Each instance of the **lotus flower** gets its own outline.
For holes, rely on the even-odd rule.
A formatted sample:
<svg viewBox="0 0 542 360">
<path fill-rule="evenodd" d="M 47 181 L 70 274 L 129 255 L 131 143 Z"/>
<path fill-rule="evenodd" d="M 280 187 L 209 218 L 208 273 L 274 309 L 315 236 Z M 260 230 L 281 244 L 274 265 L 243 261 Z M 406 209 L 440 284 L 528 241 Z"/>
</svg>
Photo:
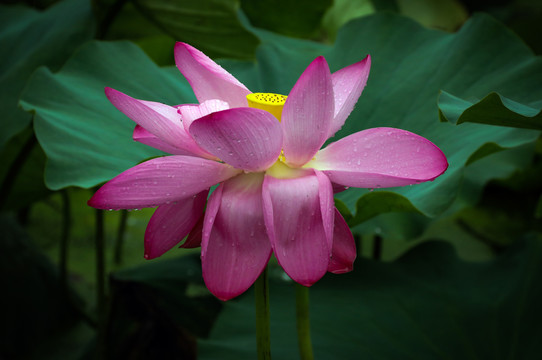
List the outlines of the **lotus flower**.
<svg viewBox="0 0 542 360">
<path fill-rule="evenodd" d="M 147 161 L 125 171 L 102 186 L 89 201 L 89 205 L 101 209 L 125 209 L 157 207 L 148 224 L 145 235 L 145 258 L 156 258 L 175 246 L 188 235 L 183 247 L 201 246 L 202 271 L 206 286 L 219 299 L 228 300 L 246 291 L 265 268 L 272 254 L 287 274 L 295 281 L 305 286 L 311 286 L 327 272 L 342 273 L 352 270 L 356 252 L 352 234 L 344 219 L 334 206 L 333 192 L 350 187 L 376 188 L 401 186 L 433 180 L 447 169 L 447 161 L 442 151 L 427 139 L 406 131 L 390 128 L 375 128 L 358 132 L 321 148 L 323 144 L 341 128 L 365 87 L 370 67 L 370 57 L 331 74 L 326 59 L 317 57 L 301 75 L 288 96 L 265 93 L 252 93 L 240 82 L 200 51 L 183 42 L 175 45 L 175 63 L 191 86 L 200 104 L 173 106 L 136 99 L 108 87 L 104 92 L 113 105 L 137 123 L 133 136 L 137 141 L 172 154 Z M 209 188 L 216 184 L 216 188 L 208 198 Z"/>
</svg>

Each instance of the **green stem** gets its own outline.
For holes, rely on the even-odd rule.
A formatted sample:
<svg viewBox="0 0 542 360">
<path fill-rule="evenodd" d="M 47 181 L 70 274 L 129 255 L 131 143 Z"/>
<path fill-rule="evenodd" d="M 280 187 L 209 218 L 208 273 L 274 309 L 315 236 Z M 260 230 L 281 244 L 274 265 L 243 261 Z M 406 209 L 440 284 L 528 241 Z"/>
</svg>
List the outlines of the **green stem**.
<svg viewBox="0 0 542 360">
<path fill-rule="evenodd" d="M 26 140 L 22 146 L 19 152 L 15 158 L 10 165 L 2 182 L 0 185 L 0 209 L 4 208 L 7 202 L 10 193 L 13 187 L 18 176 L 31 153 L 37 143 L 37 140 L 33 132 L 32 132 Z"/>
<path fill-rule="evenodd" d="M 372 255 L 373 259 L 378 260 L 380 260 L 382 255 L 382 237 L 378 235 L 375 235 L 373 241 L 373 253 Z"/>
<path fill-rule="evenodd" d="M 310 331 L 309 302 L 309 288 L 296 283 L 295 285 L 296 291 L 296 310 L 298 341 L 300 356 L 302 360 L 314 360 Z"/>
<path fill-rule="evenodd" d="M 95 236 L 96 244 L 96 271 L 97 297 L 96 301 L 97 315 L 97 338 L 96 359 L 105 359 L 106 351 L 106 315 L 105 280 L 105 258 L 104 223 L 104 217 L 103 210 L 96 209 L 96 232 Z"/>
<path fill-rule="evenodd" d="M 116 265 L 121 265 L 122 261 L 122 254 L 124 238 L 126 227 L 128 215 L 128 210 L 121 210 L 116 240 L 114 254 L 114 261 Z"/>
<path fill-rule="evenodd" d="M 362 245 L 363 245 L 362 241 L 362 237 L 358 234 L 355 234 L 355 232 L 353 235 L 356 246 L 356 252 L 358 257 L 362 257 L 363 252 L 363 248 Z"/>
<path fill-rule="evenodd" d="M 64 294 L 68 294 L 68 273 L 67 269 L 68 265 L 68 255 L 69 241 L 71 225 L 71 216 L 70 201 L 68 193 L 66 189 L 65 189 L 60 192 L 62 203 L 62 215 L 63 219 L 62 226 L 62 230 L 60 242 L 60 257 L 59 261 L 60 273 L 60 278 L 62 290 Z"/>
<path fill-rule="evenodd" d="M 258 360 L 271 360 L 270 337 L 269 294 L 268 281 L 268 271 L 266 267 L 255 283 L 255 296 L 256 318 L 256 330 L 257 344 Z"/>
</svg>

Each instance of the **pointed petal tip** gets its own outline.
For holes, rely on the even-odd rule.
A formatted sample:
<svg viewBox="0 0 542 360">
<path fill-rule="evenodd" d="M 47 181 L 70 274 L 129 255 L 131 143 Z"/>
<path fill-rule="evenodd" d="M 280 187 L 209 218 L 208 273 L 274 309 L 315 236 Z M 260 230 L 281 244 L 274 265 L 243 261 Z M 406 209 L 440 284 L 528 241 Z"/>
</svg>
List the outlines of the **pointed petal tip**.
<svg viewBox="0 0 542 360">
<path fill-rule="evenodd" d="M 312 287 L 316 282 L 320 280 L 320 278 L 318 279 L 313 281 L 311 280 L 298 280 L 300 281 L 294 280 L 294 281 L 300 285 L 301 285 L 308 288 Z"/>
<path fill-rule="evenodd" d="M 95 204 L 94 195 L 87 201 L 87 204 L 88 206 L 96 208 Z"/>
<path fill-rule="evenodd" d="M 318 64 L 322 63 L 327 65 L 328 64 L 327 61 L 323 55 L 320 55 L 314 59 L 313 62 L 314 63 L 318 63 Z"/>
<path fill-rule="evenodd" d="M 236 297 L 241 294 L 233 295 L 226 295 L 212 294 L 221 301 L 225 302 L 230 300 Z"/>
<path fill-rule="evenodd" d="M 113 88 L 109 87 L 104 87 L 104 92 L 107 98 L 111 101 L 111 97 L 113 97 L 120 94 L 122 95 L 126 95 L 125 94 Z"/>
<path fill-rule="evenodd" d="M 96 209 L 104 210 L 108 210 L 112 209 L 112 208 L 105 206 L 103 196 L 101 196 L 100 187 L 87 202 L 87 205 Z"/>
<path fill-rule="evenodd" d="M 346 267 L 337 269 L 329 270 L 331 273 L 339 275 L 340 274 L 344 274 L 353 271 L 353 266 L 351 267 Z"/>
<path fill-rule="evenodd" d="M 175 43 L 174 47 L 174 51 L 178 50 L 179 49 L 185 49 L 189 51 L 196 48 L 184 42 L 181 42 L 179 41 Z"/>
</svg>

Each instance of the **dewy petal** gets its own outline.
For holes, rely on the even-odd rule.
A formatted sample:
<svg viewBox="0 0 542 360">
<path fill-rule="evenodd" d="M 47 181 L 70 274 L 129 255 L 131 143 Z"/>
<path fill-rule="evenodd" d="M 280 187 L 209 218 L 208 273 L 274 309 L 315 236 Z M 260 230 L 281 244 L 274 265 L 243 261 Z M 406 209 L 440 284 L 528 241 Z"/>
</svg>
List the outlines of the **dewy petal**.
<svg viewBox="0 0 542 360">
<path fill-rule="evenodd" d="M 327 176 L 323 173 L 315 169 L 313 169 L 315 175 L 318 181 L 319 196 L 322 218 L 324 229 L 328 243 L 329 250 L 330 248 L 331 250 L 333 242 L 334 223 L 335 205 L 334 207 L 333 187 L 331 182 Z"/>
<path fill-rule="evenodd" d="M 207 100 L 216 99 L 224 101 L 228 103 L 230 107 L 244 107 L 248 106 L 246 97 L 250 92 L 246 87 L 225 70 L 200 51 L 190 45 L 180 42 L 175 45 L 175 61 L 178 68 L 188 81 L 192 88 L 199 102 L 201 103 Z"/>
<path fill-rule="evenodd" d="M 190 126 L 194 120 L 215 112 L 228 109 L 229 107 L 228 103 L 223 101 L 214 99 L 215 100 L 208 100 L 200 104 L 196 104 L 180 105 L 178 108 L 179 113 L 181 114 L 184 128 L 187 133 Z"/>
<path fill-rule="evenodd" d="M 263 173 L 253 173 L 240 175 L 223 183 L 214 191 L 209 200 L 204 225 L 201 251 L 203 275 L 207 288 L 220 299 L 225 301 L 241 294 L 251 286 L 266 266 L 272 252 L 264 223 L 262 205 L 261 188 Z"/>
<path fill-rule="evenodd" d="M 286 178 L 278 179 L 266 174 L 263 185 L 263 193 L 264 217 L 268 235 L 276 257 L 279 263 L 290 277 L 295 281 L 305 286 L 310 286 L 317 281 L 326 273 L 330 259 L 330 250 L 322 217 L 320 199 L 319 182 L 316 176 L 308 171 L 308 175 L 295 178 Z"/>
<path fill-rule="evenodd" d="M 177 108 L 159 103 L 135 99 L 121 92 L 111 88 L 105 88 L 106 95 L 112 104 L 119 110 L 146 130 L 171 146 L 181 149 L 193 154 L 209 158 L 209 154 L 200 149 L 184 128 L 181 121 L 181 115 L 177 113 Z"/>
<path fill-rule="evenodd" d="M 133 136 L 133 140 L 137 141 L 141 143 L 152 147 L 170 154 L 179 155 L 195 155 L 187 150 L 183 150 L 170 145 L 162 140 L 156 136 L 152 134 L 139 125 L 134 128 Z"/>
<path fill-rule="evenodd" d="M 212 113 L 193 122 L 190 128 L 190 133 L 199 146 L 233 167 L 249 171 L 261 171 L 266 169 L 274 163 L 281 153 L 282 141 L 282 130 L 280 124 L 275 117 L 266 111 L 252 108 L 235 108 Z"/>
<path fill-rule="evenodd" d="M 331 259 L 329 264 L 328 271 L 336 274 L 340 274 L 352 271 L 353 269 L 353 263 L 356 258 L 356 247 L 353 235 L 345 220 L 337 209 L 335 209 L 333 244 Z"/>
<path fill-rule="evenodd" d="M 188 235 L 185 242 L 179 247 L 181 248 L 196 248 L 201 246 L 202 237 L 202 233 L 205 215 L 206 214 L 202 214 L 200 218 L 196 223 L 193 228 Z"/>
<path fill-rule="evenodd" d="M 131 209 L 149 207 L 154 207 L 158 205 L 171 203 L 199 193 L 218 183 L 238 174 L 240 170 L 235 169 L 228 165 L 214 161 L 190 156 L 172 155 L 153 159 L 140 164 L 125 171 L 108 182 L 100 188 L 88 202 L 90 206 L 101 209 Z"/>
<path fill-rule="evenodd" d="M 328 137 L 333 136 L 341 128 L 352 111 L 366 84 L 369 74 L 371 63 L 371 59 L 369 55 L 361 61 L 346 67 L 336 72 L 331 75 L 332 80 L 335 104 L 334 109 L 334 116 Z"/>
<path fill-rule="evenodd" d="M 433 180 L 444 172 L 447 168 L 448 164 L 445 156 L 440 149 L 427 139 L 413 133 L 403 130 L 391 128 L 374 128 L 358 132 L 331 144 L 317 154 L 314 160 L 308 163 L 305 167 L 311 167 L 322 171 L 329 177 L 332 182 L 345 186 L 368 188 L 390 187 L 403 186 Z"/>
<path fill-rule="evenodd" d="M 160 256 L 180 242 L 193 228 L 202 215 L 209 190 L 204 190 L 196 195 L 180 200 L 176 203 L 160 205 L 155 211 L 148 224 L 145 233 L 145 259 L 152 259 Z"/>
<path fill-rule="evenodd" d="M 334 97 L 330 71 L 325 59 L 320 56 L 313 61 L 303 73 L 294 86 L 287 98 L 282 113 L 282 122 L 284 133 L 284 143 L 283 148 L 286 161 L 292 166 L 302 166 L 312 158 L 320 148 L 328 137 L 334 112 Z"/>
</svg>

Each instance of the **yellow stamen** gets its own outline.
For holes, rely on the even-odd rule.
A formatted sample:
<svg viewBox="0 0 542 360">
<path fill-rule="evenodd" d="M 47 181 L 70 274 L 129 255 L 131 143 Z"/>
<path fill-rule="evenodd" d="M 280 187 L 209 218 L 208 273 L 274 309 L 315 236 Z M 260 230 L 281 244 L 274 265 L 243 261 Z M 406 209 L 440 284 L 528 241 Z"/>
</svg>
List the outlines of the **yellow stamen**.
<svg viewBox="0 0 542 360">
<path fill-rule="evenodd" d="M 307 170 L 303 169 L 295 168 L 290 167 L 286 164 L 279 158 L 270 168 L 266 170 L 266 174 L 278 178 L 286 179 L 289 178 L 296 178 L 307 174 Z"/>
<path fill-rule="evenodd" d="M 255 108 L 267 111 L 276 117 L 280 122 L 282 112 L 287 96 L 278 94 L 270 93 L 252 93 L 247 95 L 247 99 L 249 107 Z"/>
</svg>

